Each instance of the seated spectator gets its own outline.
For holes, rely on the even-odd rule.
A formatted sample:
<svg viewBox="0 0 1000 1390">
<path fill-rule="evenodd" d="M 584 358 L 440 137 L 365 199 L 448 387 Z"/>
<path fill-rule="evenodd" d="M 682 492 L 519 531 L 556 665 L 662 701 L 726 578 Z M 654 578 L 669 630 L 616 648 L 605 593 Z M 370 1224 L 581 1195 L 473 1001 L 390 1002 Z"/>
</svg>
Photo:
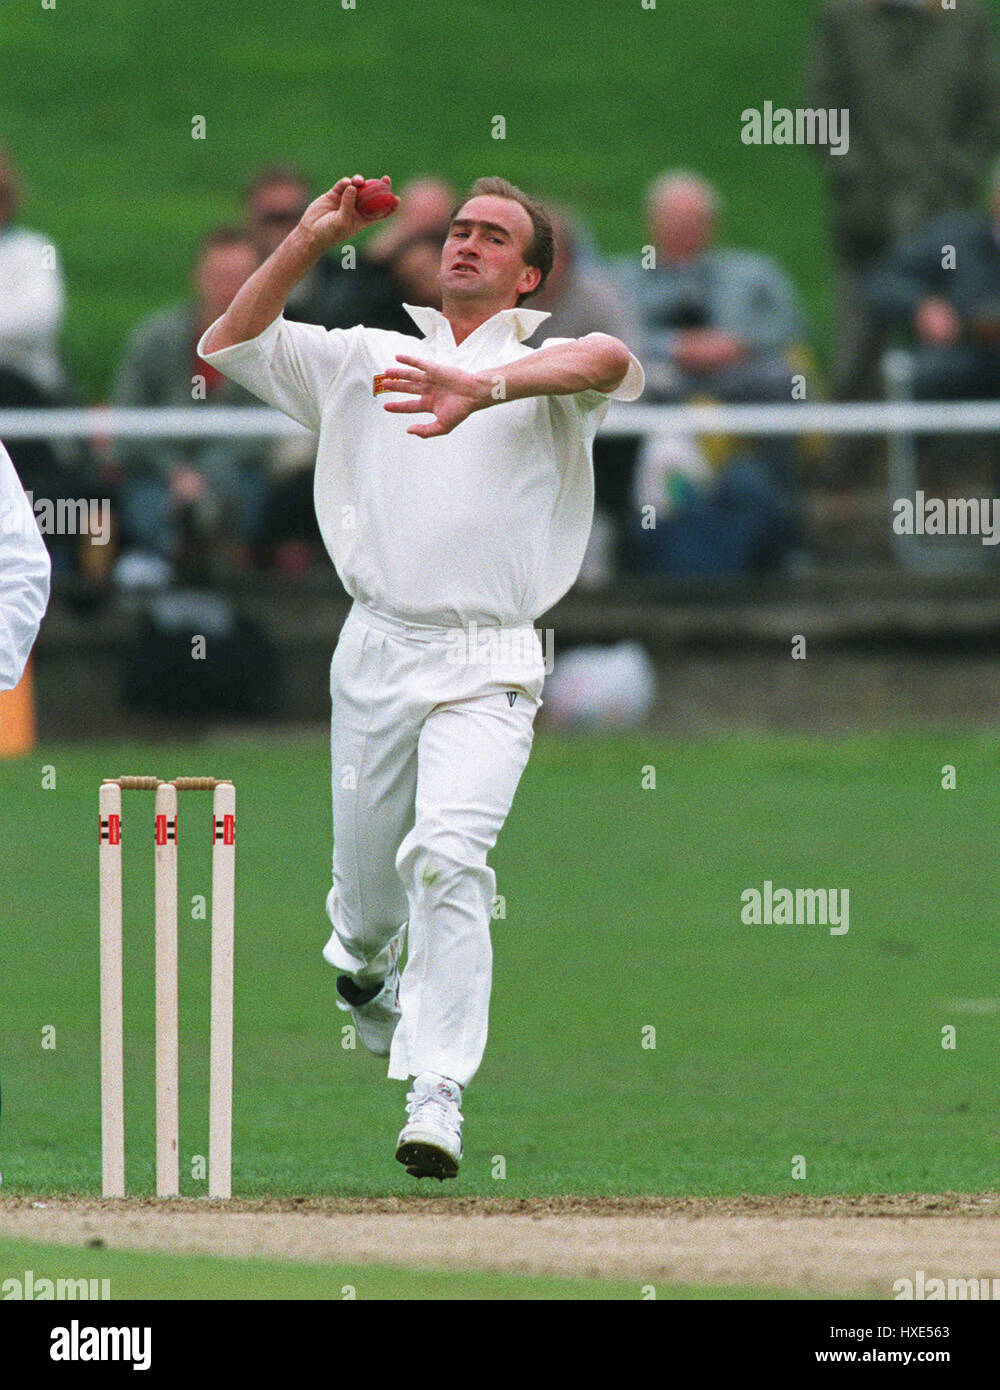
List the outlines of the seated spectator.
<svg viewBox="0 0 1000 1390">
<path fill-rule="evenodd" d="M 365 244 L 365 257 L 370 266 L 386 265 L 400 245 L 417 237 L 427 235 L 439 238 L 442 244 L 446 238 L 458 196 L 456 190 L 448 183 L 435 177 L 420 177 L 407 182 L 399 192 L 401 204 L 394 216 L 376 229 Z"/>
<path fill-rule="evenodd" d="M 9 156 L 0 148 L 0 408 L 35 408 L 68 403 L 66 376 L 58 349 L 66 295 L 57 251 L 45 236 L 22 227 L 15 220 L 20 201 L 17 175 Z M 88 495 L 92 482 L 86 451 L 72 441 L 24 440 L 11 441 L 10 453 L 22 485 L 32 498 L 56 502 Z M 77 567 L 77 536 L 51 535 L 46 537 L 56 574 L 65 573 Z"/>
<path fill-rule="evenodd" d="M 636 297 L 644 333 L 641 349 L 653 398 L 663 401 L 712 400 L 734 403 L 791 402 L 794 377 L 806 365 L 803 322 L 792 283 L 772 260 L 756 253 L 715 248 L 719 203 L 717 192 L 697 175 L 680 172 L 664 175 L 651 188 L 647 208 L 656 264 L 645 269 L 637 256 L 626 266 L 627 282 Z M 698 450 L 710 470 L 711 484 L 685 494 L 680 506 L 672 492 L 667 508 L 656 507 L 657 525 L 633 526 L 633 560 L 641 569 L 674 574 L 738 574 L 775 566 L 799 544 L 792 441 L 779 438 L 763 441 L 645 441 L 640 452 L 638 478 L 673 477 L 672 452 L 678 447 Z"/>
<path fill-rule="evenodd" d="M 405 296 L 393 273 L 395 253 L 401 247 L 426 237 L 445 239 L 456 195 L 449 185 L 433 178 L 420 178 L 403 187 L 401 206 L 392 220 L 357 247 L 354 267 L 344 267 L 341 248 L 327 255 L 295 287 L 287 303 L 284 316 L 332 328 L 365 326 L 412 334 L 413 322 L 401 307 Z M 246 199 L 248 227 L 262 260 L 271 254 L 297 223 L 312 197 L 308 180 L 294 166 L 274 165 L 261 170 L 250 184 Z"/>
<path fill-rule="evenodd" d="M 248 186 L 245 197 L 247 227 L 261 262 L 273 253 L 298 222 L 314 196 L 306 176 L 296 166 L 277 164 L 259 170 Z M 354 272 L 345 269 L 336 253 L 324 256 L 294 287 L 286 303 L 284 316 L 291 320 L 320 324 L 328 328 L 352 326 L 357 320 L 352 318 L 355 292 Z"/>
<path fill-rule="evenodd" d="M 969 0 L 824 0 L 814 6 L 813 31 L 803 96 L 806 109 L 850 111 L 849 150 L 822 142 L 811 147 L 825 170 L 830 208 L 833 308 L 830 377 L 835 400 L 864 401 L 877 394 L 877 363 L 884 346 L 881 324 L 874 320 L 864 293 L 864 277 L 893 245 L 947 211 L 970 207 L 976 199 L 1000 136 L 1000 70 L 993 5 Z M 838 491 L 870 475 L 882 451 L 876 437 L 837 435 L 832 442 L 826 480 Z"/>
<path fill-rule="evenodd" d="M 0 371 L 4 378 L 20 377 L 48 399 L 59 400 L 66 381 L 59 355 L 59 339 L 65 304 L 62 274 L 55 248 L 42 234 L 22 228 L 13 221 L 18 207 L 18 182 L 9 156 L 0 148 Z"/>
<path fill-rule="evenodd" d="M 532 345 L 538 345 L 550 338 L 576 338 L 594 332 L 604 332 L 618 337 L 638 354 L 642 334 L 636 308 L 630 299 L 623 297 L 613 277 L 603 273 L 590 262 L 581 262 L 576 226 L 570 214 L 548 206 L 556 241 L 553 266 L 543 289 L 531 298 L 530 307 L 546 311 L 550 316 L 531 337 Z"/>
<path fill-rule="evenodd" d="M 167 578 L 173 561 L 191 558 L 181 553 L 182 542 L 224 538 L 237 559 L 255 537 L 264 490 L 263 463 L 266 444 L 255 438 L 199 437 L 151 440 L 121 437 L 116 449 L 123 475 L 119 502 L 122 546 L 133 554 L 118 561 L 122 580 L 130 573 Z M 128 343 L 114 383 L 112 401 L 117 406 L 189 406 L 201 400 L 217 405 L 258 405 L 256 399 L 195 356 L 195 347 L 204 330 L 221 315 L 260 262 L 257 249 L 244 230 L 224 227 L 204 238 L 193 274 L 194 298 L 150 317 L 135 330 Z"/>
<path fill-rule="evenodd" d="M 444 239 L 436 232 L 418 233 L 398 244 L 385 265 L 401 303 L 441 309 L 440 265 Z M 407 315 L 407 333 L 412 334 L 414 321 Z"/>
<path fill-rule="evenodd" d="M 919 399 L 992 399 L 1000 396 L 1000 164 L 992 177 L 990 210 L 943 214 L 890 250 L 865 279 L 865 293 L 875 317 L 888 328 L 903 330 L 913 347 L 913 394 Z"/>
<path fill-rule="evenodd" d="M 357 320 L 366 325 L 413 336 L 416 330 L 413 320 L 404 308 L 404 304 L 441 308 L 441 293 L 439 279 L 441 253 L 446 236 L 438 227 L 412 231 L 408 236 L 395 239 L 391 247 L 378 262 L 378 282 L 368 281 L 370 297 L 368 304 L 357 303 Z"/>
<path fill-rule="evenodd" d="M 402 307 L 404 302 L 439 307 L 440 290 L 436 283 L 441 257 L 433 268 L 433 287 L 431 281 L 428 252 L 431 245 L 443 246 L 457 199 L 456 191 L 444 181 L 430 176 L 409 181 L 400 191 L 400 206 L 392 218 L 379 226 L 365 242 L 354 276 L 354 293 L 346 309 L 350 322 L 413 336 L 415 331 L 413 321 Z M 422 275 L 415 267 L 420 258 L 426 262 Z M 416 292 L 421 297 L 414 297 L 413 274 L 418 278 Z"/>
<path fill-rule="evenodd" d="M 716 467 L 709 451 L 697 439 L 680 436 L 653 437 L 642 445 L 633 485 L 634 518 L 630 530 L 631 556 L 634 567 L 644 573 L 687 578 L 733 578 L 787 568 L 801 544 L 801 526 L 796 492 L 787 473 L 773 454 L 748 444 L 734 450 L 722 469 Z"/>
<path fill-rule="evenodd" d="M 620 338 L 638 354 L 641 349 L 642 333 L 635 308 L 610 275 L 602 271 L 591 257 L 583 258 L 576 223 L 570 213 L 548 206 L 556 241 L 554 263 L 543 290 L 531 298 L 530 307 L 550 314 L 530 338 L 532 346 L 542 346 L 551 338 L 580 338 L 596 331 Z M 630 482 L 639 443 L 638 437 L 607 437 L 599 434 L 594 443 L 595 519 L 579 582 L 585 586 L 597 587 L 609 581 L 619 567 L 621 538 L 628 520 Z"/>
<path fill-rule="evenodd" d="M 714 188 L 694 174 L 676 173 L 662 176 L 651 188 L 647 209 L 656 265 L 646 270 L 634 255 L 625 266 L 629 287 L 637 301 L 644 331 L 643 360 L 650 364 L 651 391 L 662 399 L 684 399 L 697 392 L 730 401 L 790 400 L 792 374 L 802 366 L 793 356 L 804 337 L 803 322 L 793 287 L 783 271 L 770 259 L 757 253 L 714 247 L 720 201 Z"/>
</svg>

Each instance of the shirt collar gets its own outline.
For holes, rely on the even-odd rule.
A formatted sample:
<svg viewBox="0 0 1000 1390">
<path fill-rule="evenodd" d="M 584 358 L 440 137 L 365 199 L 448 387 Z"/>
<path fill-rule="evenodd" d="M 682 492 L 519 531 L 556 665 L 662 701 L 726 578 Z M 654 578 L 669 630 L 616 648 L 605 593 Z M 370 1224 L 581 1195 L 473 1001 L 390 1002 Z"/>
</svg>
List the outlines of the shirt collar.
<svg viewBox="0 0 1000 1390">
<path fill-rule="evenodd" d="M 496 325 L 502 325 L 506 334 L 511 334 L 520 342 L 529 337 L 542 322 L 551 316 L 549 312 L 519 306 L 500 311 L 487 320 L 465 339 L 462 346 L 473 338 Z M 404 304 L 403 307 L 428 340 L 443 333 L 454 341 L 450 324 L 442 312 L 430 307 Z"/>
</svg>

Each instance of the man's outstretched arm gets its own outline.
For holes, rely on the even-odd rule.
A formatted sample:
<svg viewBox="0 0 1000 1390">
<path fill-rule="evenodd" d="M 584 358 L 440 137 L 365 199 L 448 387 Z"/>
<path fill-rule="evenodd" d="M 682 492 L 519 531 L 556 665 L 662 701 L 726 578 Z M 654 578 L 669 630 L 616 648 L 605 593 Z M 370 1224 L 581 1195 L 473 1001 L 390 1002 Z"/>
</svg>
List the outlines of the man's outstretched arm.
<svg viewBox="0 0 1000 1390">
<path fill-rule="evenodd" d="M 541 348 L 526 358 L 475 374 L 402 354 L 395 359 L 403 365 L 386 373 L 380 384 L 383 391 L 407 393 L 417 399 L 386 404 L 384 408 L 391 413 L 432 413 L 437 418 L 431 423 L 411 426 L 407 432 L 426 438 L 447 434 L 473 412 L 508 401 L 543 395 L 572 395 L 591 390 L 609 394 L 622 384 L 629 370 L 631 355 L 625 344 L 610 335 L 595 333 L 574 341 Z"/>
<path fill-rule="evenodd" d="M 256 338 L 280 315 L 293 288 L 330 248 L 353 237 L 359 230 L 393 214 L 399 205 L 398 197 L 393 207 L 375 216 L 364 216 L 356 210 L 357 191 L 365 181 L 361 176 L 343 179 L 309 205 L 295 228 L 243 285 L 224 314 L 212 328 L 204 341 L 204 351 L 213 352 Z"/>
</svg>

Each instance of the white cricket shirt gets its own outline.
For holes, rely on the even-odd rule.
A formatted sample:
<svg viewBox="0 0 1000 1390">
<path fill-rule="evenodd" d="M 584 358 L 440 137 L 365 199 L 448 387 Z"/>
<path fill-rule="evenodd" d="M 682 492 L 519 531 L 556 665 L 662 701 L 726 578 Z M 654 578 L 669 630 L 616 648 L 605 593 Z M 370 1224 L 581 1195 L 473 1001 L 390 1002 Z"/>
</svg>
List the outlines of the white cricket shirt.
<svg viewBox="0 0 1000 1390">
<path fill-rule="evenodd" d="M 12 689 L 19 682 L 47 607 L 50 581 L 50 559 L 30 505 L 10 458 L 0 443 L 0 690 Z"/>
<path fill-rule="evenodd" d="M 448 626 L 487 625 L 513 626 L 534 621 L 563 595 L 578 575 L 593 518 L 592 442 L 610 397 L 593 389 L 571 396 L 543 396 L 501 403 L 474 414 L 447 435 L 426 440 L 406 433 L 409 426 L 429 416 L 386 413 L 384 402 L 406 398 L 398 393 L 373 395 L 374 377 L 394 367 L 399 352 L 478 372 L 514 361 L 534 351 L 522 342 L 548 314 L 521 307 L 498 312 L 456 347 L 449 322 L 437 309 L 405 306 L 425 338 L 363 327 L 331 330 L 278 318 L 255 339 L 208 353 L 199 343 L 198 354 L 222 372 L 319 435 L 314 492 L 318 527 L 347 592 L 375 611 L 413 623 Z M 625 380 L 610 396 L 625 400 L 637 399 L 645 385 L 642 368 L 634 357 Z"/>
<path fill-rule="evenodd" d="M 58 391 L 65 382 L 59 355 L 59 334 L 64 310 L 65 296 L 61 270 L 56 252 L 46 238 L 35 232 L 8 225 L 0 229 L 0 364 L 23 374 L 44 391 Z"/>
</svg>

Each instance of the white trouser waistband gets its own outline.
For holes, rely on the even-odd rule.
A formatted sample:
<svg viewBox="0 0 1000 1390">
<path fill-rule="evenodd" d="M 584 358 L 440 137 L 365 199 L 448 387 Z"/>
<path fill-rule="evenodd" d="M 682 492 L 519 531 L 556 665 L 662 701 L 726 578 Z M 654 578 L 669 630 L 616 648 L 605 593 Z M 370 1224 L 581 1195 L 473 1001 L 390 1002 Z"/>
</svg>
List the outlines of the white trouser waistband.
<svg viewBox="0 0 1000 1390">
<path fill-rule="evenodd" d="M 353 619 L 390 634 L 412 640 L 432 642 L 455 642 L 458 634 L 469 634 L 473 632 L 488 637 L 492 634 L 522 633 L 534 630 L 532 621 L 508 626 L 480 623 L 474 620 L 465 625 L 440 626 L 417 623 L 383 614 L 354 599 L 348 618 Z"/>
</svg>

